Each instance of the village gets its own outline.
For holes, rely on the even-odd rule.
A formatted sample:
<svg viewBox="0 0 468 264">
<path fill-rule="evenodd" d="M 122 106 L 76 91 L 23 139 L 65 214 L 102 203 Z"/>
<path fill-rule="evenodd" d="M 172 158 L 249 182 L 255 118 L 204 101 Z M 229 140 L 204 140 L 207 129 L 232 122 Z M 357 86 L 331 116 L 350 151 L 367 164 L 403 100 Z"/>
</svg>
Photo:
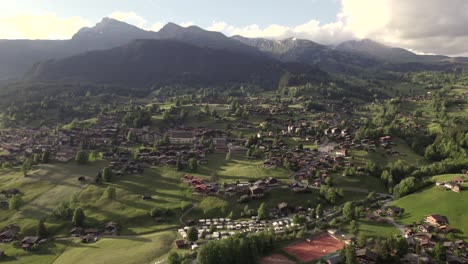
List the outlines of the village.
<svg viewBox="0 0 468 264">
<path fill-rule="evenodd" d="M 378 130 L 378 137 L 364 135 L 357 117 L 343 108 L 332 113 L 315 113 L 311 119 L 309 110 L 298 108 L 291 108 L 284 104 L 277 105 L 267 100 L 260 102 L 254 100 L 246 102 L 244 109 L 252 115 L 265 117 L 259 123 L 241 119 L 236 122 L 226 121 L 226 129 L 210 127 L 187 127 L 177 119 L 164 128 L 156 128 L 149 125 L 133 128 L 123 123 L 121 114 L 99 115 L 91 125 L 83 125 L 79 123 L 72 127 L 41 126 L 37 129 L 20 129 L 2 130 L 0 136 L 1 155 L 0 160 L 3 168 L 19 167 L 28 159 L 35 165 L 48 162 L 64 164 L 77 162 L 79 154 L 85 152 L 87 157 L 102 160 L 106 166 L 96 170 L 94 177 L 82 176 L 75 178 L 78 183 L 102 185 L 108 183 L 105 179 L 104 170 L 109 169 L 113 176 L 124 179 L 133 175 L 141 175 L 153 168 L 167 168 L 177 172 L 179 183 L 199 199 L 210 196 L 236 200 L 239 204 L 247 204 L 251 201 L 261 202 L 271 196 L 271 192 L 277 189 L 288 189 L 293 195 L 320 191 L 322 202 L 329 204 L 322 214 L 317 215 L 317 209 L 280 202 L 268 209 L 267 217 L 260 219 L 255 213 L 250 217 L 238 217 L 234 219 L 227 217 L 193 219 L 189 217 L 180 220 L 184 226 L 177 226 L 178 239 L 174 242 L 175 248 L 194 252 L 207 241 L 225 239 L 240 234 L 255 234 L 269 230 L 280 236 L 301 233 L 300 241 L 309 236 L 307 243 L 330 239 L 330 243 L 337 241 L 338 248 L 312 250 L 292 244 L 288 254 L 302 261 L 309 261 L 323 259 L 331 263 L 337 263 L 337 251 L 342 250 L 347 244 L 356 248 L 356 258 L 359 263 L 377 263 L 377 254 L 373 251 L 371 242 L 357 244 L 357 236 L 348 230 L 341 230 L 350 222 L 343 215 L 343 204 L 336 205 L 335 199 L 344 199 L 344 191 L 366 195 L 372 192 L 375 196 L 361 200 L 353 200 L 353 206 L 361 208 L 356 218 L 395 226 L 408 243 L 410 252 L 404 256 L 405 263 L 435 263 L 428 252 L 432 252 L 436 244 L 441 243 L 450 258 L 464 262 L 467 258 L 464 240 L 446 240 L 446 235 L 451 231 L 447 219 L 437 214 L 428 215 L 417 224 L 403 226 L 394 222 L 404 213 L 403 209 L 386 205 L 393 201 L 391 194 L 385 191 L 375 192 L 366 187 L 357 186 L 335 185 L 336 179 L 347 178 L 351 179 L 362 176 L 373 177 L 367 165 L 353 156 L 355 152 L 374 153 L 383 157 L 396 159 L 405 157 L 391 135 Z M 280 178 L 269 176 L 227 180 L 216 177 L 202 177 L 196 174 L 198 166 L 210 166 L 213 156 L 224 157 L 228 160 L 242 158 L 251 161 L 259 161 L 262 169 L 274 171 L 278 168 L 286 169 L 288 174 Z M 104 238 L 119 236 L 125 227 L 113 219 L 109 221 L 90 226 L 73 226 L 68 233 L 68 237 L 77 238 L 83 243 L 95 243 Z M 33 252 L 49 240 L 38 236 L 21 236 L 20 227 L 11 224 L 2 228 L 0 235 L 0 242 L 9 243 L 18 240 L 24 250 Z M 458 193 L 463 192 L 464 176 L 445 181 L 438 181 L 434 183 L 438 188 Z M 398 117 L 410 122 L 398 124 L 400 129 L 415 131 L 422 130 L 411 113 L 400 113 Z M 6 207 L 13 196 L 22 194 L 21 188 L 1 189 L 0 204 Z M 144 201 L 153 201 L 156 195 L 148 191 L 136 194 Z M 197 229 L 197 240 L 189 239 L 189 229 Z M 227 107 L 228 117 L 236 116 L 235 111 Z M 218 114 L 208 119 L 222 121 Z M 408 100 L 429 100 L 427 96 Z M 156 107 L 152 107 L 157 115 L 163 112 Z M 22 172 L 28 177 L 31 167 Z M 274 105 L 269 107 L 261 107 L 267 103 Z M 335 109 L 340 109 L 335 105 L 329 105 Z M 170 110 L 178 115 L 180 111 Z"/>
</svg>

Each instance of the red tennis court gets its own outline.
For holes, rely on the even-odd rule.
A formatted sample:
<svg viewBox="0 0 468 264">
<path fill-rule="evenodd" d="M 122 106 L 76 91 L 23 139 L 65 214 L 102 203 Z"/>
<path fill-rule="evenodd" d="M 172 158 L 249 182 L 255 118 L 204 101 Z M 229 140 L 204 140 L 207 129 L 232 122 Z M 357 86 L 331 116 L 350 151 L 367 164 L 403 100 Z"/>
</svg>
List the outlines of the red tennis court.
<svg viewBox="0 0 468 264">
<path fill-rule="evenodd" d="M 328 235 L 319 237 L 310 239 L 310 240 L 299 242 L 291 245 L 284 248 L 284 251 L 293 256 L 297 259 L 302 262 L 309 262 L 316 259 L 320 258 L 331 253 L 333 253 L 343 248 L 346 245 L 342 242 Z"/>
</svg>

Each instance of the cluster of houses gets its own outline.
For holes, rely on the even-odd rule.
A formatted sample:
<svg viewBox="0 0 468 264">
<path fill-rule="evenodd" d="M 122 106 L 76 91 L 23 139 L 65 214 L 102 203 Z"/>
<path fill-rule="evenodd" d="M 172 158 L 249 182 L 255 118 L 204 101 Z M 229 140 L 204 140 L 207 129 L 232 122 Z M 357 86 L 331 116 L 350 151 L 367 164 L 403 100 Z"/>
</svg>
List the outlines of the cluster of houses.
<svg viewBox="0 0 468 264">
<path fill-rule="evenodd" d="M 422 223 L 412 227 L 406 227 L 405 232 L 405 237 L 408 238 L 408 242 L 412 245 L 418 244 L 424 251 L 432 251 L 436 243 L 441 243 L 447 253 L 448 257 L 447 259 L 452 259 L 456 263 L 467 263 L 462 260 L 468 260 L 468 254 L 464 240 L 459 239 L 454 241 L 448 240 L 445 235 L 446 234 L 452 231 L 448 224 L 448 220 L 444 217 L 438 214 L 431 214 L 424 217 Z M 428 257 L 427 263 L 432 263 Z M 458 256 L 454 256 L 455 252 L 457 252 Z M 441 231 L 444 235 L 439 234 Z"/>
<path fill-rule="evenodd" d="M 438 182 L 437 181 L 436 185 L 443 189 L 447 190 L 451 190 L 458 193 L 461 192 L 461 187 L 460 185 L 464 183 L 464 178 L 458 177 L 455 178 L 450 181 Z"/>
<path fill-rule="evenodd" d="M 252 183 L 226 183 L 222 186 L 217 182 L 208 182 L 200 178 L 195 177 L 190 174 L 186 174 L 181 177 L 181 181 L 191 187 L 194 193 L 204 195 L 223 195 L 227 196 L 240 195 L 248 195 L 252 198 L 261 198 L 265 195 L 265 191 L 269 188 L 276 187 L 278 184 L 278 180 L 272 177 L 268 177 L 262 180 L 258 180 Z"/>
<path fill-rule="evenodd" d="M 0 242 L 3 243 L 10 243 L 18 239 L 19 227 L 14 225 L 9 225 L 1 230 L 0 233 Z M 28 236 L 26 237 L 25 237 L 20 241 L 22 249 L 28 251 L 32 249 L 33 247 L 43 243 L 47 241 L 46 239 L 42 239 L 39 237 L 32 237 Z M 0 255 L 4 255 L 3 252 Z"/>
<path fill-rule="evenodd" d="M 22 249 L 28 251 L 41 244 L 47 242 L 47 240 L 37 236 L 28 236 L 24 237 L 20 240 L 17 240 L 22 236 L 19 236 L 19 232 L 20 228 L 15 225 L 10 225 L 0 230 L 0 243 L 10 243 L 14 241 L 19 241 Z M 95 228 L 89 228 L 75 227 L 70 230 L 70 235 L 73 237 L 79 237 L 82 243 L 89 243 L 97 241 L 99 235 L 105 235 L 110 236 L 117 235 L 119 231 L 117 223 L 111 222 L 105 224 L 101 231 Z"/>
<path fill-rule="evenodd" d="M 108 236 L 113 236 L 118 235 L 119 229 L 117 223 L 113 222 L 110 222 L 106 223 L 101 231 L 95 228 L 91 228 L 75 227 L 70 230 L 70 235 L 73 237 L 79 237 L 82 243 L 90 243 L 95 242 L 97 241 L 99 236 L 101 235 Z"/>
</svg>

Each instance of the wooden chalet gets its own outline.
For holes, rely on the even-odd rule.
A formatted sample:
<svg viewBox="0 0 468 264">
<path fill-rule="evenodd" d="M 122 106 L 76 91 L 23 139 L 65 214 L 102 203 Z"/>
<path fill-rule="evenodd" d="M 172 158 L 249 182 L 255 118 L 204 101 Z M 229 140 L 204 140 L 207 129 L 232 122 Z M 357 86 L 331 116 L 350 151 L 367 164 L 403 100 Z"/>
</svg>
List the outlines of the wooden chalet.
<svg viewBox="0 0 468 264">
<path fill-rule="evenodd" d="M 265 193 L 265 189 L 261 187 L 257 186 L 251 186 L 250 189 L 250 196 L 253 198 L 261 198 L 263 197 Z"/>
<path fill-rule="evenodd" d="M 39 237 L 25 237 L 21 242 L 22 246 L 21 246 L 23 250 L 29 250 L 35 245 L 39 243 L 40 239 Z"/>
<path fill-rule="evenodd" d="M 424 222 L 425 222 L 433 226 L 434 226 L 438 227 L 449 224 L 446 218 L 438 214 L 432 214 L 430 215 L 429 215 L 424 218 Z"/>
<path fill-rule="evenodd" d="M 378 255 L 374 252 L 368 249 L 369 248 L 364 248 L 362 249 L 356 250 L 356 259 L 358 263 L 367 264 L 372 264 L 377 262 Z"/>
</svg>

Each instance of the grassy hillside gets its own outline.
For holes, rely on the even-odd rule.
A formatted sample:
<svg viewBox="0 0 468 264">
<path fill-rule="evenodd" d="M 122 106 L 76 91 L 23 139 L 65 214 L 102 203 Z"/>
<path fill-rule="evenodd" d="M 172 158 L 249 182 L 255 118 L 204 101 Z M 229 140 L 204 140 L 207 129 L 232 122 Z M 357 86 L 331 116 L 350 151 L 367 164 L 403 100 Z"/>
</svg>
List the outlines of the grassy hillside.
<svg viewBox="0 0 468 264">
<path fill-rule="evenodd" d="M 468 222 L 466 216 L 466 201 L 468 201 L 468 184 L 465 183 L 460 194 L 452 191 L 445 191 L 436 186 L 430 187 L 418 192 L 404 197 L 395 202 L 394 205 L 405 209 L 405 214 L 398 220 L 405 224 L 409 224 L 413 222 L 417 222 L 423 219 L 423 217 L 429 214 L 439 214 L 447 217 L 450 226 L 455 229 L 455 232 L 460 236 L 466 238 L 468 237 Z M 458 175 L 453 174 L 443 175 L 433 177 L 439 181 L 452 179 Z"/>
<path fill-rule="evenodd" d="M 150 235 L 146 235 L 130 238 L 104 238 L 93 244 L 82 244 L 77 241 L 73 242 L 72 246 L 67 248 L 54 262 L 55 264 L 68 263 L 99 263 L 103 264 L 110 263 L 134 264 L 147 263 L 154 263 L 154 261 L 163 257 L 171 250 L 173 241 L 176 239 L 176 233 L 173 231 L 169 231 Z"/>
<path fill-rule="evenodd" d="M 36 232 L 33 230 L 37 224 L 37 220 L 49 216 L 52 210 L 62 201 L 68 201 L 73 194 L 82 192 L 88 185 L 78 182 L 77 177 L 84 176 L 88 179 L 92 179 L 105 164 L 101 162 L 97 162 L 90 165 L 80 166 L 74 163 L 60 164 L 46 164 L 35 167 L 28 175 L 28 177 L 24 177 L 22 173 L 15 169 L 4 169 L 0 170 L 0 189 L 8 189 L 17 188 L 20 190 L 24 204 L 19 210 L 9 210 L 6 208 L 0 209 L 0 227 L 10 224 L 16 224 L 22 227 L 22 232 L 26 234 L 32 234 Z M 47 222 L 50 229 L 58 229 L 62 228 L 62 223 L 55 221 Z"/>
<path fill-rule="evenodd" d="M 387 237 L 400 234 L 400 232 L 395 227 L 390 224 L 386 223 L 383 223 L 362 219 L 358 220 L 357 220 L 359 227 L 359 232 L 368 237 Z M 351 231 L 350 226 L 348 225 L 344 227 L 344 231 L 349 232 L 350 234 Z"/>
<path fill-rule="evenodd" d="M 128 237 L 102 238 L 95 243 L 91 244 L 82 244 L 77 238 L 70 238 L 53 241 L 42 245 L 36 250 L 28 252 L 15 247 L 11 244 L 0 244 L 0 250 L 3 250 L 7 256 L 4 260 L 9 263 L 18 264 L 48 264 L 53 263 L 57 264 L 66 263 L 120 263 L 124 264 L 141 263 L 154 263 L 154 261 L 164 258 L 172 248 L 173 242 L 177 237 L 175 230 L 146 235 Z"/>
<path fill-rule="evenodd" d="M 290 173 L 289 171 L 283 168 L 269 169 L 263 167 L 263 161 L 259 160 L 252 160 L 247 158 L 241 154 L 232 156 L 230 161 L 225 161 L 225 154 L 210 155 L 209 162 L 206 166 L 201 166 L 198 172 L 201 176 L 205 175 L 209 176 L 213 175 L 217 175 L 221 181 L 232 182 L 240 181 L 243 182 L 256 179 L 265 178 L 271 176 L 280 179 L 287 179 Z"/>
</svg>

